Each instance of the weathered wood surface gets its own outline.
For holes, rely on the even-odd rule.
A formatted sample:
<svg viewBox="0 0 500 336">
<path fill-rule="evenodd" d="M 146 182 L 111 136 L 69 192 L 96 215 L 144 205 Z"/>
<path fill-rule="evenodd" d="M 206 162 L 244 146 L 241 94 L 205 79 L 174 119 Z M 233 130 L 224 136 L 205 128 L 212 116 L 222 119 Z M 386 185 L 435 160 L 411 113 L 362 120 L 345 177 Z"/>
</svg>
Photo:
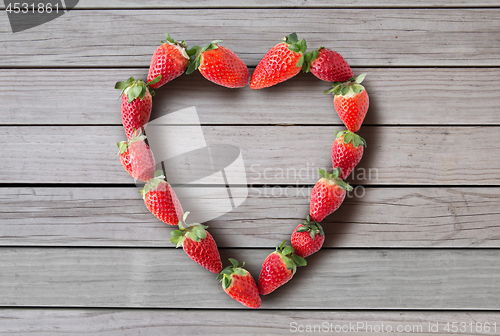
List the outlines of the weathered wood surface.
<svg viewBox="0 0 500 336">
<path fill-rule="evenodd" d="M 0 27 L 0 38 L 3 47 L 0 51 L 0 67 L 138 67 L 148 66 L 153 52 L 163 37 L 163 32 L 170 32 L 173 38 L 184 39 L 191 45 L 198 44 L 203 45 L 214 39 L 224 40 L 224 44 L 238 54 L 248 66 L 255 66 L 271 46 L 276 45 L 285 34 L 295 31 L 308 41 L 310 48 L 324 46 L 336 49 L 353 66 L 500 66 L 500 47 L 498 43 L 500 33 L 499 8 L 486 9 L 403 9 L 381 10 L 374 15 L 373 9 L 278 9 L 271 11 L 267 9 L 210 9 L 188 10 L 86 10 L 70 11 L 56 20 L 19 33 L 13 34 L 5 14 Z M 152 26 L 158 34 L 143 33 L 151 31 Z"/>
<path fill-rule="evenodd" d="M 374 185 L 499 185 L 500 151 L 500 134 L 497 127 L 365 127 L 358 133 L 366 139 L 369 148 L 350 179 L 353 184 Z M 124 132 L 121 126 L 84 127 L 60 126 L 43 126 L 17 127 L 0 127 L 0 142 L 4 144 L 2 150 L 3 165 L 0 177 L 1 183 L 133 183 L 133 179 L 123 169 L 117 156 L 116 143 L 124 139 Z M 314 184 L 319 177 L 318 168 L 331 168 L 331 145 L 335 137 L 332 128 L 327 126 L 300 127 L 296 126 L 204 126 L 203 131 L 208 144 L 231 144 L 240 148 L 246 166 L 247 180 L 235 180 L 231 183 L 274 185 L 272 184 Z M 234 170 L 227 168 L 226 173 L 231 174 Z"/>
<path fill-rule="evenodd" d="M 237 1 L 223 0 L 211 1 L 195 0 L 183 1 L 175 0 L 159 2 L 152 0 L 138 0 L 134 1 L 124 0 L 109 0 L 105 2 L 94 0 L 80 0 L 75 9 L 108 9 L 131 8 L 149 8 L 153 9 L 160 8 L 172 9 L 179 8 L 191 8 L 195 9 L 204 8 L 287 8 L 291 7 L 296 8 L 313 8 L 317 7 L 326 8 L 353 8 L 360 7 L 383 8 L 417 8 L 422 7 L 426 8 L 455 7 L 500 7 L 498 0 L 483 0 L 471 4 L 469 0 L 438 1 L 420 0 L 408 1 L 386 0 L 382 2 L 374 0 L 352 0 L 348 2 L 336 0 L 289 0 L 281 2 L 260 0 L 241 0 Z M 1 2 L 0 9 L 6 8 Z"/>
<path fill-rule="evenodd" d="M 500 125 L 500 100 L 496 87 L 500 80 L 500 68 L 444 68 L 436 69 L 414 68 L 354 68 L 355 74 L 368 73 L 364 83 L 370 95 L 370 109 L 363 124 L 368 125 Z M 7 69 L 0 71 L 0 100 L 2 104 L 0 123 L 4 125 L 41 124 L 76 125 L 80 124 L 93 125 L 122 125 L 118 96 L 119 92 L 113 88 L 115 82 L 129 77 L 146 78 L 148 68 L 129 69 L 48 69 L 44 70 L 22 69 Z M 202 124 L 246 124 L 277 124 L 338 125 L 342 124 L 334 110 L 331 95 L 327 96 L 321 93 L 331 85 L 319 80 L 310 74 L 301 74 L 289 81 L 265 90 L 252 90 L 248 87 L 237 90 L 230 90 L 209 82 L 197 72 L 189 76 L 185 75 L 157 90 L 154 100 L 153 119 L 195 105 Z M 57 87 L 60 94 L 72 99 L 62 99 L 57 95 L 49 95 L 40 87 Z M 93 85 L 82 85 L 84 81 Z"/>
<path fill-rule="evenodd" d="M 498 205 L 500 201 L 500 190 L 495 188 L 367 188 L 359 191 L 359 197 L 348 198 L 339 210 L 322 223 L 327 236 L 324 247 L 487 247 L 500 247 L 500 217 Z M 94 246 L 171 247 L 170 234 L 172 229 L 152 216 L 146 208 L 136 188 L 1 188 L 0 196 L 0 246 Z M 219 247 L 273 247 L 280 241 L 290 239 L 290 234 L 308 213 L 309 187 L 295 189 L 269 188 L 252 188 L 245 203 L 232 212 L 207 223 Z"/>
<path fill-rule="evenodd" d="M 262 310 L 215 310 L 208 312 L 204 310 L 182 310 L 170 309 L 166 310 L 86 309 L 0 309 L 0 335 L 13 335 L 52 336 L 56 333 L 77 336 L 92 335 L 115 336 L 137 336 L 146 334 L 150 336 L 179 335 L 217 335 L 226 334 L 229 327 L 232 333 L 240 335 L 289 335 L 293 333 L 316 334 L 341 334 L 343 329 L 345 333 L 361 335 L 377 334 L 387 336 L 415 334 L 423 336 L 449 336 L 451 332 L 445 330 L 447 323 L 449 328 L 455 327 L 466 330 L 468 335 L 494 335 L 494 322 L 498 333 L 499 313 L 470 311 L 460 312 L 420 312 L 410 311 L 406 312 L 354 311 L 310 311 L 304 310 L 284 311 Z M 487 332 L 485 326 L 487 322 L 489 327 Z M 437 331 L 431 330 L 437 325 Z"/>
<path fill-rule="evenodd" d="M 0 255 L 0 306 L 94 307 L 219 308 L 245 308 L 223 292 L 214 275 L 196 264 L 180 249 L 170 248 L 159 249 L 85 248 L 2 248 Z M 443 249 L 437 250 L 420 249 L 414 250 L 326 249 L 308 258 L 309 266 L 299 270 L 289 283 L 272 294 L 263 298 L 262 308 L 297 309 L 321 308 L 327 309 L 499 309 L 500 260 L 497 251 L 488 249 L 468 250 Z M 227 265 L 229 256 L 248 263 L 245 267 L 257 278 L 264 258 L 274 249 L 221 249 L 221 256 Z M 305 288 L 314 288 L 317 290 L 298 290 Z"/>
<path fill-rule="evenodd" d="M 222 334 L 230 327 L 239 334 L 290 334 L 290 322 L 306 324 L 363 322 L 423 326 L 419 335 L 450 335 L 443 328 L 446 322 L 500 322 L 498 297 L 500 293 L 499 226 L 499 99 L 495 89 L 500 81 L 500 2 L 491 0 L 441 2 L 355 0 L 348 2 L 317 0 L 280 2 L 219 0 L 215 2 L 183 1 L 81 0 L 77 7 L 59 19 L 13 35 L 5 13 L 0 21 L 0 102 L 0 137 L 2 162 L 0 172 L 0 300 L 0 335 L 117 335 Z M 152 53 L 166 32 L 193 45 L 220 38 L 252 68 L 270 47 L 292 30 L 307 39 L 310 50 L 322 45 L 339 51 L 358 73 L 366 72 L 372 107 L 360 133 L 370 144 L 352 184 L 367 186 L 363 197 L 347 199 L 343 206 L 325 222 L 327 237 L 324 250 L 308 258 L 309 263 L 289 284 L 263 299 L 263 310 L 249 311 L 223 293 L 214 277 L 169 243 L 170 230 L 148 212 L 116 156 L 116 142 L 124 139 L 114 82 L 132 76 L 145 78 Z M 219 244 L 225 265 L 229 256 L 245 261 L 256 278 L 261 264 L 274 245 L 288 236 L 307 213 L 309 188 L 317 180 L 317 167 L 330 167 L 331 127 L 341 125 L 330 100 L 321 93 L 328 85 L 306 74 L 267 90 L 228 90 L 206 82 L 199 74 L 181 77 L 157 92 L 153 118 L 191 106 L 197 107 L 208 143 L 233 143 L 242 149 L 251 190 L 247 202 L 232 212 L 207 224 Z M 440 323 L 439 333 L 429 332 L 428 323 Z M 499 334 L 482 330 L 464 333 L 472 335 Z M 364 330 L 356 334 L 373 334 Z"/>
</svg>

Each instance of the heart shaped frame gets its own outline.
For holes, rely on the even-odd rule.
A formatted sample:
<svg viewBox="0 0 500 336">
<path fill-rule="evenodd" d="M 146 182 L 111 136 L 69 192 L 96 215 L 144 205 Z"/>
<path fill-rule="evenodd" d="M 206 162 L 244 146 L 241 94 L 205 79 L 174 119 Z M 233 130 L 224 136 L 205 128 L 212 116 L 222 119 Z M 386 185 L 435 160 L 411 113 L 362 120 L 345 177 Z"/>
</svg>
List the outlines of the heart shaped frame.
<svg viewBox="0 0 500 336">
<path fill-rule="evenodd" d="M 299 40 L 295 32 L 283 38 L 282 42 L 271 48 L 259 63 L 251 77 L 245 64 L 234 52 L 219 44 L 220 40 L 212 41 L 204 47 L 196 46 L 188 50 L 184 41 L 178 43 L 166 33 L 166 40 L 158 47 L 153 55 L 147 82 L 130 78 L 126 81 L 116 83 L 115 88 L 122 91 L 122 120 L 128 140 L 118 143 L 121 163 L 131 176 L 146 183 L 142 193 L 147 208 L 159 219 L 168 225 L 177 225 L 178 229 L 171 232 L 171 242 L 184 249 L 190 258 L 211 272 L 216 273 L 225 292 L 244 305 L 251 308 L 259 308 L 261 304 L 260 295 L 267 295 L 290 280 L 298 267 L 307 265 L 305 258 L 321 249 L 325 237 L 320 222 L 339 208 L 351 186 L 344 181 L 361 159 L 366 142 L 355 133 L 359 130 L 368 109 L 369 102 L 366 90 L 361 84 L 366 74 L 354 77 L 350 67 L 340 54 L 322 47 L 311 52 L 306 52 L 307 46 L 305 40 Z M 249 272 L 234 259 L 230 258 L 231 265 L 223 269 L 216 243 L 205 226 L 197 223 L 186 224 L 188 212 L 184 212 L 175 192 L 166 180 L 164 170 L 155 171 L 154 155 L 148 145 L 144 131 L 151 115 L 153 90 L 185 73 L 189 74 L 198 69 L 204 77 L 217 84 L 230 88 L 242 88 L 250 82 L 251 89 L 266 88 L 292 78 L 300 72 L 311 72 L 321 80 L 332 82 L 332 88 L 323 93 L 334 93 L 334 107 L 348 130 L 337 133 L 332 148 L 333 173 L 320 169 L 321 178 L 312 189 L 310 203 L 310 214 L 306 220 L 297 226 L 291 237 L 291 246 L 284 241 L 277 245 L 276 251 L 270 254 L 263 263 L 257 284 Z"/>
</svg>

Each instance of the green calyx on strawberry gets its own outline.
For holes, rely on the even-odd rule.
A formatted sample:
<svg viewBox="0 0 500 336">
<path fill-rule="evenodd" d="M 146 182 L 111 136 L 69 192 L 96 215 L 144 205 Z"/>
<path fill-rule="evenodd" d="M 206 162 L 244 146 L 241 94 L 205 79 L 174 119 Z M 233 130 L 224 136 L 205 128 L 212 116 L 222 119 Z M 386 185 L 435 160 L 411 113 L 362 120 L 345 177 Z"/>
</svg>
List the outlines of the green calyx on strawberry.
<svg viewBox="0 0 500 336">
<path fill-rule="evenodd" d="M 315 240 L 314 239 L 317 234 L 324 236 L 325 235 L 322 226 L 318 223 L 314 221 L 312 221 L 310 216 L 309 214 L 307 218 L 302 224 L 302 226 L 297 229 L 297 232 L 309 232 L 311 239 Z"/>
<path fill-rule="evenodd" d="M 348 81 L 342 82 L 336 82 L 332 83 L 332 88 L 324 91 L 324 94 L 328 94 L 332 93 L 335 95 L 348 96 L 352 96 L 361 93 L 365 88 L 361 84 L 367 74 L 362 74 L 357 77 L 351 77 Z"/>
<path fill-rule="evenodd" d="M 192 239 L 193 241 L 200 242 L 207 237 L 207 232 L 205 231 L 208 227 L 198 223 L 194 223 L 184 227 L 189 212 L 184 212 L 183 219 L 178 222 L 179 230 L 175 230 L 171 232 L 171 237 L 170 241 L 174 244 L 176 244 L 176 248 L 182 246 L 186 237 Z"/>
<path fill-rule="evenodd" d="M 262 265 L 258 283 L 259 292 L 261 295 L 265 295 L 269 294 L 286 283 L 291 280 L 296 271 L 297 266 L 306 266 L 307 264 L 306 260 L 301 256 L 295 253 L 295 249 L 290 245 L 285 246 L 285 241 L 284 241 L 276 247 L 276 250 L 267 256 Z"/>
<path fill-rule="evenodd" d="M 285 245 L 286 241 L 285 239 L 282 243 L 277 245 L 275 253 L 279 254 L 283 262 L 285 263 L 288 270 L 292 270 L 292 275 L 296 274 L 296 268 L 298 267 L 307 266 L 307 261 L 303 258 L 293 253 L 295 252 L 293 247 L 289 245 Z"/>
<path fill-rule="evenodd" d="M 232 275 L 235 274 L 241 276 L 246 276 L 249 272 L 242 268 L 246 265 L 244 261 L 241 266 L 240 266 L 238 261 L 232 258 L 229 258 L 230 263 L 231 262 L 232 266 L 229 266 L 223 269 L 217 277 L 216 279 L 222 282 L 223 289 L 225 290 L 232 285 Z"/>
<path fill-rule="evenodd" d="M 305 74 L 306 73 L 310 72 L 311 64 L 318 56 L 321 49 L 325 48 L 323 47 L 321 47 L 317 49 L 306 53 L 304 55 L 304 59 L 302 67 L 302 70 Z"/>
<path fill-rule="evenodd" d="M 344 144 L 349 144 L 352 140 L 353 147 L 357 148 L 361 145 L 365 147 L 366 148 L 367 146 L 366 141 L 360 136 L 355 133 L 348 130 L 346 130 L 338 132 L 335 130 L 334 131 L 336 135 L 336 138 L 340 138 L 344 137 L 343 140 Z"/>
<path fill-rule="evenodd" d="M 118 155 L 123 154 L 129 147 L 133 142 L 142 141 L 146 140 L 146 136 L 142 134 L 142 129 L 137 129 L 139 130 L 135 130 L 133 135 L 132 138 L 126 141 L 122 141 L 117 143 L 117 145 L 119 149 Z"/>
<path fill-rule="evenodd" d="M 182 219 L 178 221 L 179 230 L 172 231 L 170 241 L 178 247 L 182 246 L 187 255 L 194 261 L 206 269 L 213 273 L 220 273 L 222 268 L 222 263 L 220 259 L 220 255 L 215 241 L 209 232 L 205 230 L 209 227 L 196 223 L 188 225 L 185 225 L 186 219 L 189 213 L 190 212 L 185 212 Z"/>
<path fill-rule="evenodd" d="M 288 45 L 288 49 L 294 52 L 299 53 L 302 55 L 298 61 L 297 66 L 298 67 L 303 67 L 306 62 L 305 61 L 305 57 L 307 48 L 307 44 L 305 40 L 305 39 L 298 40 L 298 37 L 296 33 L 292 33 L 282 38 L 284 39 L 281 40 Z"/>
<path fill-rule="evenodd" d="M 245 306 L 253 309 L 261 307 L 261 299 L 259 294 L 259 290 L 251 274 L 243 268 L 245 263 L 240 266 L 237 260 L 230 258 L 230 261 L 232 265 L 227 267 L 220 272 L 216 279 L 223 283 L 222 284 L 223 290 L 231 297 Z"/>
<path fill-rule="evenodd" d="M 298 225 L 292 234 L 291 239 L 291 244 L 295 251 L 294 253 L 304 258 L 305 258 L 319 251 L 323 244 L 325 239 L 325 235 L 323 229 L 319 223 L 311 219 L 311 215 L 309 215 L 306 221 Z"/>
<path fill-rule="evenodd" d="M 190 56 L 195 56 L 194 59 L 191 59 L 188 67 L 186 70 L 186 74 L 190 74 L 192 73 L 200 67 L 201 61 L 201 56 L 205 51 L 217 49 L 218 48 L 218 44 L 222 42 L 222 40 L 214 40 L 203 47 L 195 46 L 188 50 L 187 49 L 187 54 Z"/>
<path fill-rule="evenodd" d="M 165 41 L 160 41 L 163 43 L 167 43 L 174 46 L 178 47 L 179 50 L 185 58 L 189 60 L 191 58 L 190 57 L 187 51 L 188 47 L 184 39 L 183 41 L 179 42 L 172 38 L 170 36 L 167 32 L 165 35 Z"/>
<path fill-rule="evenodd" d="M 324 169 L 320 168 L 319 171 L 320 175 L 324 178 L 331 181 L 335 181 L 336 184 L 341 188 L 347 191 L 351 191 L 354 189 L 349 184 L 343 181 L 340 177 L 341 173 L 341 169 L 339 167 L 335 168 L 334 168 L 332 173 L 331 174 L 325 171 Z"/>
<path fill-rule="evenodd" d="M 162 170 L 156 170 L 154 173 L 154 178 L 150 179 L 146 184 L 142 190 L 140 191 L 143 196 L 149 192 L 157 189 L 160 183 L 165 182 L 165 178 L 164 174 Z"/>
<path fill-rule="evenodd" d="M 128 104 L 138 98 L 142 101 L 145 97 L 148 90 L 153 97 L 155 92 L 147 87 L 152 84 L 157 83 L 161 79 L 161 75 L 159 75 L 154 79 L 146 84 L 143 80 L 137 80 L 133 77 L 128 78 L 126 81 L 120 81 L 115 84 L 115 89 L 121 90 L 120 96 L 126 93 Z"/>
</svg>

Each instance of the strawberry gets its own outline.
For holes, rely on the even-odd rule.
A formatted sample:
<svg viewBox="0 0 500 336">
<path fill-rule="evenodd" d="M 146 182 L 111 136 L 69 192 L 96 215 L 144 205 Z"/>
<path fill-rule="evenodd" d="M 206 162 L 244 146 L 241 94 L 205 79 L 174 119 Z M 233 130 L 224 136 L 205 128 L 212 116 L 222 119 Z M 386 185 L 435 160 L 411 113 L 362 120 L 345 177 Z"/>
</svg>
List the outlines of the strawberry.
<svg viewBox="0 0 500 336">
<path fill-rule="evenodd" d="M 243 268 L 245 264 L 244 261 L 240 268 L 238 261 L 231 258 L 229 259 L 233 266 L 229 266 L 222 270 L 217 279 L 221 281 L 223 289 L 227 294 L 240 303 L 250 308 L 259 308 L 261 305 L 261 299 L 259 295 L 259 291 L 255 282 L 255 281 L 249 272 Z"/>
<path fill-rule="evenodd" d="M 140 129 L 135 132 L 130 140 L 124 141 L 118 143 L 120 160 L 126 171 L 135 179 L 145 182 L 154 177 L 155 166 L 155 162 L 153 154 L 149 146 L 144 142 L 145 138 Z"/>
<path fill-rule="evenodd" d="M 170 225 L 178 225 L 180 218 L 182 218 L 183 212 L 182 207 L 174 191 L 168 182 L 165 181 L 161 170 L 155 172 L 154 178 L 149 180 L 141 191 L 146 206 L 150 212 L 163 222 Z"/>
<path fill-rule="evenodd" d="M 319 169 L 320 174 L 322 177 L 314 186 L 311 193 L 310 206 L 310 215 L 312 220 L 319 223 L 326 217 L 338 209 L 345 198 L 346 194 L 346 190 L 352 191 L 352 187 L 339 178 L 342 170 L 338 167 L 334 169 L 332 174 L 327 173 L 324 169 Z"/>
<path fill-rule="evenodd" d="M 123 91 L 121 92 L 122 100 L 121 108 L 122 116 L 122 122 L 128 139 L 131 139 L 135 131 L 139 129 L 143 132 L 145 126 L 149 120 L 152 108 L 152 95 L 148 88 L 148 84 L 154 83 L 154 81 L 147 84 L 141 80 L 136 80 L 132 77 L 131 77 L 125 81 L 120 81 L 115 84 L 115 89 L 119 89 Z"/>
<path fill-rule="evenodd" d="M 195 223 L 185 227 L 182 223 L 185 222 L 189 212 L 186 212 L 183 216 L 183 220 L 178 222 L 179 230 L 171 231 L 172 238 L 169 240 L 178 247 L 182 246 L 184 250 L 191 259 L 211 272 L 216 273 L 221 273 L 222 265 L 218 249 L 214 239 L 208 231 L 206 231 L 207 226 Z"/>
<path fill-rule="evenodd" d="M 249 77 L 248 69 L 244 62 L 232 51 L 226 47 L 217 45 L 223 41 L 219 40 L 214 40 L 203 48 L 197 47 L 193 47 L 194 50 L 197 50 L 195 58 L 189 66 L 186 72 L 187 74 L 191 74 L 194 70 L 198 69 L 203 76 L 210 81 L 222 86 L 230 88 L 240 88 L 247 85 Z"/>
<path fill-rule="evenodd" d="M 334 106 L 339 116 L 349 131 L 353 132 L 357 132 L 360 128 L 368 110 L 369 106 L 369 98 L 365 88 L 360 84 L 365 77 L 365 73 L 356 78 L 352 78 L 345 82 L 341 83 L 337 82 L 333 83 L 333 88 L 323 92 L 326 93 L 334 93 Z"/>
<path fill-rule="evenodd" d="M 303 266 L 307 265 L 306 259 L 294 254 L 294 248 L 290 246 L 285 246 L 285 240 L 279 245 L 277 246 L 276 251 L 270 254 L 263 263 L 258 282 L 259 293 L 262 295 L 267 295 L 286 283 L 292 278 L 296 271 L 296 266 Z"/>
<path fill-rule="evenodd" d="M 152 81 L 160 75 L 160 80 L 150 85 L 151 88 L 156 89 L 183 74 L 187 68 L 190 58 L 186 50 L 187 48 L 185 41 L 179 42 L 171 38 L 169 34 L 166 34 L 165 40 L 155 51 L 152 57 L 148 75 L 148 82 Z"/>
<path fill-rule="evenodd" d="M 310 72 L 318 78 L 325 81 L 336 82 L 343 82 L 348 80 L 353 77 L 353 72 L 349 65 L 340 54 L 334 51 L 322 47 L 318 49 L 310 52 L 305 55 L 304 72 Z"/>
<path fill-rule="evenodd" d="M 346 131 L 338 132 L 332 146 L 332 162 L 334 168 L 339 167 L 341 170 L 340 179 L 345 180 L 351 173 L 355 167 L 360 161 L 362 157 L 366 143 L 364 139 L 358 135 L 348 130 Z"/>
<path fill-rule="evenodd" d="M 310 215 L 307 218 L 307 220 L 297 226 L 293 233 L 291 237 L 291 244 L 295 251 L 295 254 L 301 257 L 305 258 L 314 253 L 320 250 L 322 246 L 325 239 L 325 235 L 322 227 L 319 223 L 312 221 Z"/>
<path fill-rule="evenodd" d="M 306 41 L 303 39 L 299 41 L 296 33 L 293 33 L 283 38 L 283 42 L 278 44 L 269 50 L 257 66 L 250 80 L 250 88 L 255 89 L 259 89 L 269 87 L 287 80 L 298 74 L 301 70 L 304 63 L 304 54 L 307 48 Z"/>
</svg>

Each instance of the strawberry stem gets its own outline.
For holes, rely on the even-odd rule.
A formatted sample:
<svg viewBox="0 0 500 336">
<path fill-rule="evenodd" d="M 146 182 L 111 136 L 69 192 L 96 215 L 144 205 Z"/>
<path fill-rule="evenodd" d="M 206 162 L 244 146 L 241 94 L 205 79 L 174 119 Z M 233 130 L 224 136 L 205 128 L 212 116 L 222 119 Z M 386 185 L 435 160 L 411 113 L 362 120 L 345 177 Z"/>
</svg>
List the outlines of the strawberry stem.
<svg viewBox="0 0 500 336">
<path fill-rule="evenodd" d="M 127 99 L 128 103 L 130 103 L 137 98 L 140 98 L 141 102 L 144 99 L 146 94 L 149 90 L 147 85 L 144 81 L 140 80 L 135 80 L 133 76 L 124 81 L 120 81 L 115 83 L 115 89 L 121 90 L 120 98 L 123 94 L 127 94 Z M 151 91 L 152 96 L 155 93 Z"/>
<path fill-rule="evenodd" d="M 309 214 L 306 220 L 305 220 L 297 230 L 297 232 L 309 232 L 311 239 L 315 238 L 316 234 L 319 234 L 320 236 L 324 236 L 324 231 L 322 227 L 319 223 L 315 221 L 311 221 L 311 218 Z"/>
<path fill-rule="evenodd" d="M 302 71 L 305 73 L 311 72 L 310 71 L 310 67 L 312 62 L 318 57 L 320 50 L 324 48 L 325 47 L 321 47 L 317 49 L 306 53 L 304 55 L 304 63 L 302 67 Z"/>
<path fill-rule="evenodd" d="M 150 191 L 157 189 L 160 183 L 165 182 L 166 184 L 165 177 L 162 170 L 156 170 L 154 174 L 154 177 L 147 181 L 146 185 L 144 187 L 141 191 L 141 193 L 143 196 Z"/>
<path fill-rule="evenodd" d="M 289 50 L 293 51 L 293 52 L 301 54 L 301 56 L 298 61 L 297 64 L 298 67 L 303 67 L 305 63 L 305 55 L 307 48 L 307 44 L 305 40 L 304 39 L 298 40 L 298 36 L 295 32 L 286 36 L 282 39 L 284 43 L 288 44 L 288 46 Z"/>
<path fill-rule="evenodd" d="M 175 230 L 171 232 L 171 237 L 170 241 L 178 247 L 182 246 L 185 239 L 187 237 L 197 242 L 199 242 L 207 237 L 206 229 L 209 227 L 198 223 L 193 223 L 189 225 L 186 225 L 186 219 L 190 212 L 185 212 L 183 215 L 183 219 L 179 221 L 178 226 L 180 230 Z"/>
<path fill-rule="evenodd" d="M 188 56 L 192 56 L 196 55 L 194 59 L 190 59 L 188 67 L 186 70 L 186 74 L 190 74 L 194 72 L 194 71 L 198 69 L 201 63 L 201 56 L 205 51 L 217 49 L 218 48 L 218 44 L 222 42 L 222 40 L 214 40 L 209 43 L 205 46 L 204 47 L 194 46 L 189 50 L 187 52 Z"/>
<path fill-rule="evenodd" d="M 119 155 L 123 153 L 124 153 L 133 142 L 142 141 L 146 140 L 146 136 L 142 134 L 142 129 L 138 128 L 140 129 L 134 130 L 132 137 L 132 138 L 126 141 L 122 141 L 118 143 L 117 144 L 119 148 L 118 156 Z"/>
<path fill-rule="evenodd" d="M 367 145 L 365 139 L 355 133 L 348 130 L 343 130 L 345 131 L 337 132 L 335 129 L 334 131 L 336 135 L 336 138 L 342 138 L 343 136 L 343 142 L 346 144 L 350 144 L 348 143 L 352 142 L 354 147 L 356 148 L 360 146 L 361 145 L 365 147 L 366 149 Z"/>
<path fill-rule="evenodd" d="M 332 174 L 328 173 L 324 169 L 320 168 L 319 171 L 320 175 L 324 178 L 333 182 L 343 189 L 347 191 L 351 191 L 354 189 L 349 184 L 345 182 L 339 177 L 341 174 L 341 169 L 340 167 L 336 167 L 335 169 L 334 167 Z"/>
<path fill-rule="evenodd" d="M 167 44 L 178 46 L 184 49 L 186 49 L 188 48 L 186 42 L 183 40 L 180 42 L 177 41 L 170 36 L 169 33 L 166 33 L 165 36 L 165 41 L 160 41 L 163 43 L 169 43 Z"/>
<path fill-rule="evenodd" d="M 285 245 L 286 241 L 285 239 L 282 243 L 277 245 L 276 251 L 281 257 L 286 264 L 288 269 L 293 271 L 293 276 L 296 272 L 296 267 L 306 266 L 307 264 L 306 260 L 298 255 L 294 254 L 295 251 L 293 246 Z"/>
<path fill-rule="evenodd" d="M 332 93 L 335 95 L 341 95 L 343 96 L 357 94 L 362 92 L 365 88 L 361 84 L 367 74 L 362 74 L 357 77 L 353 77 L 348 80 L 344 82 L 333 82 L 332 84 L 333 88 L 323 91 L 324 94 L 328 94 Z"/>
<path fill-rule="evenodd" d="M 222 282 L 223 289 L 225 290 L 231 285 L 232 281 L 232 274 L 234 274 L 242 276 L 245 276 L 249 273 L 243 268 L 246 262 L 243 262 L 241 266 L 239 264 L 237 260 L 232 258 L 229 258 L 230 263 L 231 261 L 232 266 L 229 266 L 223 269 L 219 274 L 216 279 Z"/>
</svg>

